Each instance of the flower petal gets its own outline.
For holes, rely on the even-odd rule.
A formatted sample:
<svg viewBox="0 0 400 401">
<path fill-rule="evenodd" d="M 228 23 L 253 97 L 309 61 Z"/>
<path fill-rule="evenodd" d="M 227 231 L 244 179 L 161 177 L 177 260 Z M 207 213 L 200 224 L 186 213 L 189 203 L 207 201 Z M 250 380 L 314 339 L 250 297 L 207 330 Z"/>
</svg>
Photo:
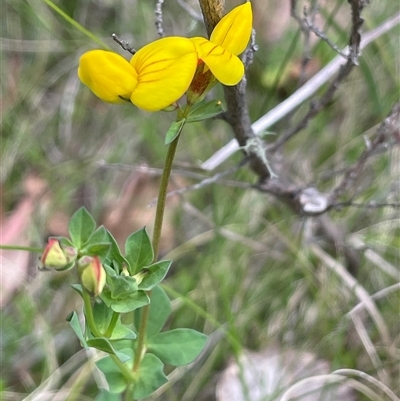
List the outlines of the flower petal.
<svg viewBox="0 0 400 401">
<path fill-rule="evenodd" d="M 150 111 L 156 111 L 167 107 L 179 99 L 187 90 L 193 78 L 197 65 L 198 58 L 195 47 L 190 39 L 178 37 L 169 37 L 160 39 L 145 46 L 136 53 L 132 58 L 130 62 L 137 72 L 138 76 L 138 84 L 131 96 L 132 103 L 145 110 Z"/>
<path fill-rule="evenodd" d="M 191 38 L 196 47 L 199 58 L 206 64 L 213 74 L 222 84 L 230 86 L 235 85 L 241 80 L 244 74 L 244 66 L 241 60 L 235 55 L 214 43 L 213 43 L 202 37 Z"/>
<path fill-rule="evenodd" d="M 137 74 L 135 70 L 126 59 L 116 53 L 102 50 L 93 50 L 85 53 L 80 57 L 78 75 L 83 84 L 89 87 L 95 95 L 104 101 L 112 103 L 123 103 L 129 100 L 133 91 L 137 84 Z"/>
<path fill-rule="evenodd" d="M 223 17 L 216 26 L 211 34 L 210 41 L 221 46 L 222 47 L 235 55 L 239 55 L 245 50 L 250 38 L 252 30 L 252 10 L 250 1 L 235 8 Z"/>
</svg>

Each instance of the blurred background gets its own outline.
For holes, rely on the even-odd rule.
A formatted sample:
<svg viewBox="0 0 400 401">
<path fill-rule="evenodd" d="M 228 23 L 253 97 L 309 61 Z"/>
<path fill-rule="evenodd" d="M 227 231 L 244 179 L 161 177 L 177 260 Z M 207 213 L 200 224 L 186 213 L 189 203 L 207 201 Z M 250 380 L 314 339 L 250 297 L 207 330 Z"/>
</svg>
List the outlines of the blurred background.
<svg viewBox="0 0 400 401">
<path fill-rule="evenodd" d="M 151 399 L 170 400 L 242 400 L 241 395 L 228 395 L 237 380 L 237 362 L 246 376 L 249 361 L 261 368 L 264 362 L 275 373 L 268 376 L 269 398 L 251 398 L 277 401 L 299 371 L 313 375 L 354 368 L 354 379 L 368 390 L 346 390 L 342 400 L 390 400 L 384 385 L 399 396 L 400 324 L 399 269 L 400 225 L 398 208 L 347 207 L 332 211 L 326 217 L 341 233 L 356 259 L 349 276 L 363 288 L 364 300 L 373 302 L 372 315 L 366 311 L 348 278 L 348 263 L 342 250 L 329 243 L 313 229 L 314 219 L 297 216 L 279 200 L 250 188 L 257 178 L 246 166 L 215 183 L 169 197 L 161 248 L 162 257 L 174 260 L 164 286 L 173 301 L 173 312 L 168 327 L 191 327 L 210 335 L 210 342 L 200 360 L 187 368 L 173 371 L 170 383 Z M 116 106 L 103 103 L 79 82 L 76 72 L 80 54 L 99 45 L 41 0 L 3 0 L 1 6 L 1 106 L 0 231 L 2 244 L 42 248 L 49 235 L 67 235 L 68 219 L 78 207 L 86 206 L 96 219 L 110 229 L 121 244 L 130 233 L 146 225 L 151 233 L 159 178 L 165 155 L 164 136 L 175 114 L 144 112 L 131 105 Z M 94 366 L 95 355 L 84 351 L 64 318 L 73 310 L 82 311 L 81 300 L 69 286 L 76 281 L 73 273 L 38 272 L 38 253 L 3 250 L 1 258 L 1 329 L 2 363 L 0 387 L 3 400 L 94 400 L 103 381 Z M 359 65 L 339 89 L 331 104 L 286 146 L 283 154 L 289 178 L 298 185 L 314 184 L 322 191 L 334 188 L 346 168 L 355 162 L 399 97 L 399 25 L 365 48 Z M 255 121 L 294 92 L 303 83 L 337 55 L 326 43 L 310 35 L 310 60 L 303 74 L 304 40 L 298 25 L 290 16 L 290 1 L 252 0 L 258 50 L 248 71 L 248 97 L 251 119 Z M 54 2 L 68 15 L 117 52 L 129 56 L 110 39 L 113 32 L 136 48 L 156 39 L 155 0 L 59 0 Z M 228 125 L 221 119 L 187 125 L 180 141 L 171 182 L 171 190 L 180 190 L 237 165 L 243 156 L 238 151 L 214 172 L 202 172 L 200 165 L 234 137 Z M 400 149 L 393 146 L 369 159 L 349 198 L 358 203 L 379 202 L 399 204 Z M 206 36 L 199 6 L 196 0 L 168 0 L 163 5 L 163 27 L 166 35 Z M 319 1 L 318 24 L 340 49 L 347 45 L 351 19 L 349 6 L 346 0 Z M 372 30 L 400 11 L 397 1 L 374 0 L 364 9 L 364 31 Z M 279 133 L 297 122 L 310 105 L 307 101 L 295 113 L 272 127 L 266 141 L 273 141 Z M 213 97 L 223 100 L 223 88 L 215 87 Z M 309 241 L 317 241 L 320 253 L 312 252 Z M 241 2 L 227 0 L 227 10 Z M 299 13 L 309 2 L 299 2 Z M 312 400 L 297 394 L 299 400 Z"/>
</svg>

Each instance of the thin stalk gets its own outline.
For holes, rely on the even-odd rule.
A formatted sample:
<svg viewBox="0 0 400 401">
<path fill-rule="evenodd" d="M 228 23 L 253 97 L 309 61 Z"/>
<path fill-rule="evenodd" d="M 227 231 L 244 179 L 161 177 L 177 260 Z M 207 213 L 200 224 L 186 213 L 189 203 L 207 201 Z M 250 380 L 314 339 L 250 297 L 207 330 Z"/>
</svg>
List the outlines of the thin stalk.
<svg viewBox="0 0 400 401">
<path fill-rule="evenodd" d="M 117 356 L 112 354 L 109 354 L 109 355 L 113 361 L 118 367 L 125 378 L 128 384 L 128 390 L 130 386 L 131 388 L 131 384 L 134 382 L 135 378 L 133 374 L 127 365 L 121 362 Z M 132 401 L 132 398 L 130 398 L 129 401 Z"/>
<path fill-rule="evenodd" d="M 180 134 L 170 143 L 165 161 L 163 172 L 159 189 L 156 212 L 152 243 L 154 252 L 154 257 L 153 262 L 156 262 L 158 258 L 159 244 L 160 240 L 167 193 L 168 184 L 177 147 Z M 133 372 L 137 372 L 139 369 L 145 345 L 145 341 L 147 324 L 150 309 L 150 305 L 143 306 L 139 329 L 137 345 L 133 367 Z M 150 296 L 151 292 L 146 292 Z"/>
<path fill-rule="evenodd" d="M 93 312 L 90 295 L 89 294 L 83 287 L 82 289 L 82 293 L 84 304 L 86 320 L 90 330 L 97 337 L 102 337 L 102 335 L 97 326 L 94 319 Z"/>
<path fill-rule="evenodd" d="M 120 314 L 114 311 L 110 321 L 109 325 L 105 333 L 105 337 L 110 338 L 114 330 Z"/>
<path fill-rule="evenodd" d="M 4 245 L 0 244 L 0 249 L 11 250 L 22 250 L 37 253 L 41 253 L 45 250 L 43 248 L 31 247 L 24 246 L 10 245 Z"/>
<path fill-rule="evenodd" d="M 154 263 L 157 261 L 158 257 L 159 244 L 161 235 L 166 198 L 168 185 L 174 159 L 180 135 L 179 135 L 170 143 L 166 157 L 165 163 L 158 194 L 156 213 L 154 226 L 153 237 L 152 243 L 154 252 Z"/>
<path fill-rule="evenodd" d="M 97 337 L 103 337 L 97 326 L 94 319 L 90 296 L 87 291 L 83 290 L 83 296 L 85 311 L 86 320 L 90 330 Z M 110 356 L 113 361 L 118 367 L 123 375 L 126 379 L 128 383 L 133 383 L 134 377 L 131 371 L 128 366 L 122 363 L 116 355 L 110 354 Z"/>
<path fill-rule="evenodd" d="M 132 385 L 128 385 L 128 386 L 125 393 L 125 400 L 128 401 L 132 401 L 133 399 L 133 387 Z"/>
</svg>

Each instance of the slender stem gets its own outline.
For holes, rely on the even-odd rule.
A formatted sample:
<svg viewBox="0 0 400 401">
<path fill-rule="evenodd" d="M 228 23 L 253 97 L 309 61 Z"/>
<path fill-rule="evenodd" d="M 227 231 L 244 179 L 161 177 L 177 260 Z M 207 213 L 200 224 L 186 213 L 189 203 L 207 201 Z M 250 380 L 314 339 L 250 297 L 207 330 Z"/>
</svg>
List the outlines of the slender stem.
<svg viewBox="0 0 400 401">
<path fill-rule="evenodd" d="M 153 262 L 156 262 L 158 258 L 159 244 L 160 240 L 167 193 L 168 184 L 177 147 L 180 134 L 170 144 L 167 153 L 163 172 L 159 189 L 158 197 L 152 243 L 154 251 L 154 257 Z M 150 304 L 143 307 L 139 329 L 137 345 L 133 367 L 133 371 L 137 372 L 139 369 L 145 344 L 146 331 L 150 308 Z M 151 292 L 146 293 L 150 296 Z"/>
<path fill-rule="evenodd" d="M 102 337 L 102 335 L 97 327 L 97 326 L 94 319 L 93 312 L 90 295 L 89 294 L 83 287 L 82 289 L 82 293 L 84 302 L 85 314 L 87 323 L 92 333 L 97 337 Z"/>
<path fill-rule="evenodd" d="M 42 253 L 44 249 L 43 248 L 31 247 L 24 246 L 10 245 L 6 245 L 0 244 L 0 249 L 11 250 L 21 250 L 38 253 Z"/>
<path fill-rule="evenodd" d="M 128 388 L 132 386 L 131 385 L 134 381 L 135 379 L 131 371 L 126 364 L 122 363 L 116 355 L 110 354 L 109 355 L 113 361 L 118 367 L 125 378 L 128 384 Z"/>
<path fill-rule="evenodd" d="M 131 383 L 127 388 L 125 394 L 125 400 L 128 401 L 132 401 L 133 399 L 133 386 Z"/>
<path fill-rule="evenodd" d="M 105 337 L 110 338 L 112 334 L 118 320 L 120 314 L 114 311 L 110 321 L 109 325 L 105 333 Z"/>
<path fill-rule="evenodd" d="M 154 258 L 153 262 L 156 262 L 158 258 L 159 242 L 160 240 L 163 221 L 168 184 L 177 147 L 180 134 L 170 143 L 166 157 L 163 173 L 159 189 L 156 212 L 153 235 L 153 239 L 152 243 L 154 252 Z"/>
<path fill-rule="evenodd" d="M 83 290 L 83 296 L 85 311 L 86 320 L 90 330 L 97 337 L 103 337 L 97 326 L 94 319 L 90 296 L 87 291 Z M 133 383 L 134 377 L 131 371 L 128 366 L 122 363 L 116 355 L 110 354 L 110 356 L 113 361 L 118 367 L 126 379 L 128 383 Z M 112 321 L 114 317 L 113 314 Z"/>
<path fill-rule="evenodd" d="M 133 367 L 133 372 L 137 372 L 139 370 L 143 352 L 145 348 L 146 331 L 147 325 L 150 309 L 150 303 L 142 308 L 142 312 L 139 330 L 138 336 L 137 347 L 135 353 L 135 357 Z M 146 293 L 150 296 L 150 290 Z"/>
</svg>

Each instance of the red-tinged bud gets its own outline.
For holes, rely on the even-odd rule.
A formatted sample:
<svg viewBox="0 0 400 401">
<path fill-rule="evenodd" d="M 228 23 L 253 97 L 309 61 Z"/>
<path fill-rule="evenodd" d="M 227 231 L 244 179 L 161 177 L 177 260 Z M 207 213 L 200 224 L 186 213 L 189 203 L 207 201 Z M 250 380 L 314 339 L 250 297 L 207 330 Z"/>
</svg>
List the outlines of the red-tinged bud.
<svg viewBox="0 0 400 401">
<path fill-rule="evenodd" d="M 78 260 L 78 269 L 83 287 L 93 295 L 96 296 L 100 295 L 106 283 L 106 272 L 100 261 L 99 257 L 84 256 Z"/>
<path fill-rule="evenodd" d="M 77 256 L 77 251 L 75 248 L 67 246 L 66 247 L 62 246 L 57 238 L 49 238 L 48 242 L 41 258 L 41 263 L 44 269 L 45 268 L 60 270 L 65 270 L 69 269 L 73 267 Z"/>
<path fill-rule="evenodd" d="M 192 105 L 197 103 L 203 100 L 206 95 L 210 90 L 217 82 L 216 78 L 213 75 L 209 68 L 200 59 L 193 79 L 187 92 L 187 102 Z"/>
</svg>

